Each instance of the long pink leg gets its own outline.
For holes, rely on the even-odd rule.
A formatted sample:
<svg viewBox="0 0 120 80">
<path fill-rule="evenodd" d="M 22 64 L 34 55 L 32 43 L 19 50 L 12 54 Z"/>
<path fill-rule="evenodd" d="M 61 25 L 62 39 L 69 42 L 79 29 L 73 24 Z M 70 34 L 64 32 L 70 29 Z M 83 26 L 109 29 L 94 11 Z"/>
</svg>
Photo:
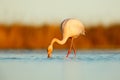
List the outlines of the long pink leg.
<svg viewBox="0 0 120 80">
<path fill-rule="evenodd" d="M 67 55 L 66 56 L 67 59 L 70 53 L 71 53 L 71 49 L 73 44 L 73 39 L 72 37 L 70 48 L 68 51 Z"/>
<path fill-rule="evenodd" d="M 75 50 L 74 45 L 72 45 L 72 47 L 74 51 L 74 55 L 76 58 L 76 48 Z"/>
</svg>

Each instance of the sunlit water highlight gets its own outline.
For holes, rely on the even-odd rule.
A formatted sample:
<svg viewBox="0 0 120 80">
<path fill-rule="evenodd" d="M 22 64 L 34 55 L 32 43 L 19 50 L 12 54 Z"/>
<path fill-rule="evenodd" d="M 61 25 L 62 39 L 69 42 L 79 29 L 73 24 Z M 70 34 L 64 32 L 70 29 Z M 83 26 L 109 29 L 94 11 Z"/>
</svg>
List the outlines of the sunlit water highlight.
<svg viewBox="0 0 120 80">
<path fill-rule="evenodd" d="M 54 51 L 53 54 L 52 58 L 48 59 L 47 56 L 47 54 L 45 50 L 33 50 L 35 51 L 29 50 L 21 50 L 23 51 L 15 50 L 17 51 L 11 50 L 9 50 L 5 51 L 0 51 L 0 80 L 120 80 L 120 50 L 98 50 L 79 51 L 78 50 L 76 58 L 74 58 L 73 52 L 68 59 L 65 58 L 67 51 Z"/>
</svg>

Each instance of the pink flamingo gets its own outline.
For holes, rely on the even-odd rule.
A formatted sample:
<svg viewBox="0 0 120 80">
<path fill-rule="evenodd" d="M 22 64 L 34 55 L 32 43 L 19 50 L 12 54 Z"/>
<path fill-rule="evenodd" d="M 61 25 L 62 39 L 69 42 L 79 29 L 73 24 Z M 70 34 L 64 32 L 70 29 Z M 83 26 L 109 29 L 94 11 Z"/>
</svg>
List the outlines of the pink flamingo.
<svg viewBox="0 0 120 80">
<path fill-rule="evenodd" d="M 73 45 L 73 39 L 76 38 L 81 34 L 81 35 L 85 35 L 85 29 L 83 25 L 80 21 L 76 19 L 71 18 L 69 19 L 65 19 L 61 24 L 61 31 L 62 29 L 63 39 L 62 40 L 56 39 L 58 38 L 53 38 L 50 45 L 48 47 L 48 51 L 47 49 L 48 54 L 48 58 L 50 58 L 52 56 L 53 46 L 53 45 L 55 42 L 62 45 L 66 43 L 64 42 L 66 42 L 68 38 L 71 38 L 71 42 L 70 49 L 69 49 L 67 54 L 66 57 L 67 59 L 70 53 L 71 53 L 71 49 L 73 48 L 75 57 L 76 57 L 76 51 Z"/>
</svg>

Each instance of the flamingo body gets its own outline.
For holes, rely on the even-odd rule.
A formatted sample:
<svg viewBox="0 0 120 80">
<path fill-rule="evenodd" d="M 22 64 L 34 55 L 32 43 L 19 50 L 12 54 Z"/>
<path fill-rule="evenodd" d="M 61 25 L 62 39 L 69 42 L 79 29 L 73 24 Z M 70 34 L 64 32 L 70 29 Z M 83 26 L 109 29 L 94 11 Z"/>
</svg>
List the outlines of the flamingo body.
<svg viewBox="0 0 120 80">
<path fill-rule="evenodd" d="M 76 37 L 80 35 L 78 34 L 83 34 L 84 36 L 85 32 L 85 29 L 83 25 L 79 20 L 75 19 L 67 19 L 63 21 L 61 25 L 62 33 L 63 33 L 63 37 Z"/>
<path fill-rule="evenodd" d="M 63 37 L 63 38 L 64 39 L 60 40 L 56 38 L 52 38 L 54 39 L 52 40 L 50 45 L 48 47 L 48 57 L 49 59 L 52 55 L 53 48 L 53 44 L 56 42 L 59 44 L 63 45 L 67 40 L 68 38 L 72 38 L 70 49 L 69 48 L 68 53 L 66 57 L 68 57 L 69 53 L 70 55 L 71 49 L 72 47 L 74 51 L 75 56 L 76 54 L 76 52 L 73 46 L 73 39 L 76 38 L 81 34 L 81 35 L 85 35 L 85 29 L 83 25 L 79 20 L 75 19 L 71 19 L 73 18 L 69 19 L 65 19 L 61 24 L 61 29 Z"/>
</svg>

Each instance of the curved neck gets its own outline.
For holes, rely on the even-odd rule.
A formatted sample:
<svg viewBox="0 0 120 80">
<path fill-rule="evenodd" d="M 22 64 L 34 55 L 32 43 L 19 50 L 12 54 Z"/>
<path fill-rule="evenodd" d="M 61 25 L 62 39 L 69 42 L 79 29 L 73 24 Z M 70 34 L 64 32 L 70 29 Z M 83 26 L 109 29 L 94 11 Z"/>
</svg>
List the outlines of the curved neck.
<svg viewBox="0 0 120 80">
<path fill-rule="evenodd" d="M 67 38 L 62 38 L 64 39 L 60 40 L 56 38 L 53 39 L 51 43 L 51 45 L 52 47 L 55 42 L 61 45 L 64 44 L 65 44 L 66 40 L 67 42 L 68 37 L 65 37 Z"/>
</svg>

